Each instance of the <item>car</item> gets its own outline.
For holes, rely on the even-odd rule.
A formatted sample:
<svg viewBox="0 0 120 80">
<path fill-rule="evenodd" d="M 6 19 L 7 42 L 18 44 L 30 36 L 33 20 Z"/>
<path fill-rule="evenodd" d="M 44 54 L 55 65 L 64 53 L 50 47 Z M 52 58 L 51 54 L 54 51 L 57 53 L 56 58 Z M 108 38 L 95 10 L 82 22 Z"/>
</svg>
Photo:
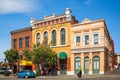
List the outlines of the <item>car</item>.
<svg viewBox="0 0 120 80">
<path fill-rule="evenodd" d="M 13 71 L 9 68 L 0 68 L 0 74 L 4 74 L 7 73 L 11 74 L 12 72 Z"/>
<path fill-rule="evenodd" d="M 35 78 L 36 76 L 34 72 L 30 70 L 23 70 L 25 71 L 18 72 L 17 75 L 18 78 Z"/>
</svg>

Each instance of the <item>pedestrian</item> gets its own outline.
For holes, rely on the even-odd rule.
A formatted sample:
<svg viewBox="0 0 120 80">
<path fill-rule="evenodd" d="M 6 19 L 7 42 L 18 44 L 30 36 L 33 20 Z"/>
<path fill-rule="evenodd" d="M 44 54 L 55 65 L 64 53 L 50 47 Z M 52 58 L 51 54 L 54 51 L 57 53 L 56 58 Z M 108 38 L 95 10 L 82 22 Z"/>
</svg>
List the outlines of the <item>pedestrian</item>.
<svg viewBox="0 0 120 80">
<path fill-rule="evenodd" d="M 79 72 L 79 78 L 81 78 L 82 74 L 82 67 L 80 65 Z"/>
</svg>

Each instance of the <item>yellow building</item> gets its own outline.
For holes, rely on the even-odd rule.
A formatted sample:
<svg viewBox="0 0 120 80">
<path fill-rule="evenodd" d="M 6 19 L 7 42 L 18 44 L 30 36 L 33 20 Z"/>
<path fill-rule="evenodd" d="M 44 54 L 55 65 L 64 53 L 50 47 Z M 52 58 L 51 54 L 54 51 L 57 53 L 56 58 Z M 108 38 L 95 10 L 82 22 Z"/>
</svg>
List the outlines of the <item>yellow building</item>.
<svg viewBox="0 0 120 80">
<path fill-rule="evenodd" d="M 58 71 L 58 74 L 71 74 L 71 54 L 70 50 L 71 46 L 70 48 L 71 42 L 70 40 L 71 36 L 70 38 L 71 31 L 70 33 L 71 29 L 71 25 L 75 23 L 77 23 L 77 22 L 74 17 L 74 16 L 71 15 L 71 10 L 68 8 L 67 7 L 65 14 L 58 16 L 55 15 L 57 14 L 54 14 L 50 16 L 45 16 L 43 20 L 38 20 L 38 21 L 32 18 L 31 18 L 32 34 L 32 43 L 35 44 L 40 44 L 44 42 L 45 41 L 47 41 L 47 44 L 51 44 L 49 43 L 53 42 L 53 46 L 52 44 L 51 47 L 54 51 L 58 53 L 57 58 L 58 56 L 58 69 L 57 67 Z"/>
</svg>

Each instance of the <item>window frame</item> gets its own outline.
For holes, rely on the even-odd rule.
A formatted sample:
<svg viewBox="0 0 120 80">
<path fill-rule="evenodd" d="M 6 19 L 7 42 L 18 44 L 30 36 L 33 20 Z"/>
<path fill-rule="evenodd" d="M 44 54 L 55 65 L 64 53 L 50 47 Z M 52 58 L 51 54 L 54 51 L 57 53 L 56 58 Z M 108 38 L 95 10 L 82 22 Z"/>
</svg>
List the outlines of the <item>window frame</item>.
<svg viewBox="0 0 120 80">
<path fill-rule="evenodd" d="M 57 36 L 56 32 L 57 34 L 56 30 L 52 30 L 52 36 L 53 46 L 56 46 L 56 36 L 57 38 L 56 34 Z M 55 33 L 54 34 L 54 32 L 55 32 Z"/>
<path fill-rule="evenodd" d="M 84 36 L 85 41 L 85 45 L 89 45 L 89 35 L 88 34 Z M 85 37 L 88 36 L 88 38 Z M 87 41 L 88 41 L 88 42 L 87 43 Z"/>
<path fill-rule="evenodd" d="M 26 37 L 25 38 L 25 47 L 28 48 L 29 48 L 30 37 L 28 36 Z"/>
<path fill-rule="evenodd" d="M 13 46 L 15 50 L 17 47 L 17 39 L 13 39 Z"/>
<path fill-rule="evenodd" d="M 19 38 L 19 48 L 23 48 L 23 38 Z"/>
<path fill-rule="evenodd" d="M 66 32 L 65 28 L 63 28 L 60 30 L 61 38 L 61 45 L 65 45 L 66 43 Z"/>
</svg>

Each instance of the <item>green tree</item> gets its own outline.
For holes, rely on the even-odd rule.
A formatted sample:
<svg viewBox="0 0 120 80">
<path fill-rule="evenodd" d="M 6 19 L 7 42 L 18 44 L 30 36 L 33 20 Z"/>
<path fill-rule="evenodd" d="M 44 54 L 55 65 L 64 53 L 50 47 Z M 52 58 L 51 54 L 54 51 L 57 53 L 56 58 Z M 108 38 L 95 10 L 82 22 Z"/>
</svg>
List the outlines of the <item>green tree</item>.
<svg viewBox="0 0 120 80">
<path fill-rule="evenodd" d="M 12 70 L 12 74 L 13 76 L 14 65 L 17 61 L 18 63 L 19 57 L 19 55 L 17 50 L 11 49 L 10 50 L 6 50 L 4 53 L 6 58 L 11 65 Z"/>
<path fill-rule="evenodd" d="M 42 62 L 49 62 L 47 63 L 52 64 L 54 57 L 55 59 L 56 53 L 49 47 L 51 46 L 44 44 L 42 44 L 38 46 L 36 45 L 33 46 L 32 57 L 33 60 L 32 61 L 37 64 L 37 71 L 40 72 L 41 71 L 40 68 L 42 66 L 38 66 L 41 65 Z"/>
<path fill-rule="evenodd" d="M 23 50 L 23 54 L 25 55 L 25 59 L 28 61 L 32 61 L 32 51 L 28 50 Z"/>
</svg>

